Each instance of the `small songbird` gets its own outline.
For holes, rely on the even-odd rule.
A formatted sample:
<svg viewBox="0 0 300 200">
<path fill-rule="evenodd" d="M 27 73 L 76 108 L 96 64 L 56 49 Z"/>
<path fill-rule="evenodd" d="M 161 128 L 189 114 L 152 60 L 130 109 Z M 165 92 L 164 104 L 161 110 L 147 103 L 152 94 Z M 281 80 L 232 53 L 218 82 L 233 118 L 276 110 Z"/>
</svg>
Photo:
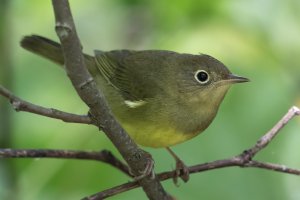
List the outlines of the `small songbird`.
<svg viewBox="0 0 300 200">
<path fill-rule="evenodd" d="M 96 50 L 94 56 L 84 54 L 86 65 L 97 86 L 103 93 L 114 116 L 135 142 L 141 145 L 155 148 L 164 147 L 169 151 L 176 160 L 178 169 L 186 167 L 179 158 L 168 147 L 181 143 L 194 137 L 204 131 L 212 122 L 225 95 L 232 84 L 250 81 L 246 78 L 232 74 L 225 65 L 216 59 L 208 55 L 203 54 L 197 55 L 183 54 L 170 51 L 158 50 L 146 50 L 140 51 L 126 50 L 102 51 Z M 23 37 L 21 44 L 22 47 L 34 53 L 42 56 L 63 66 L 64 64 L 64 58 L 60 44 L 46 38 L 35 35 Z M 188 173 L 184 179 L 188 181 Z"/>
</svg>

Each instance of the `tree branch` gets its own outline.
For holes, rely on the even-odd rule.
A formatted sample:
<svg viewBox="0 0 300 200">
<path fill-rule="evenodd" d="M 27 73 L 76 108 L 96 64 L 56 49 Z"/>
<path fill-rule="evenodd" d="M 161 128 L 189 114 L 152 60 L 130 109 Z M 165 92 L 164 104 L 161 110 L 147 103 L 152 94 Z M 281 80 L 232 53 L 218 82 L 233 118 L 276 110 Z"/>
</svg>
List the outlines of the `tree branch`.
<svg viewBox="0 0 300 200">
<path fill-rule="evenodd" d="M 55 109 L 51 108 L 47 108 L 33 104 L 22 99 L 16 96 L 11 92 L 2 86 L 0 84 L 0 95 L 4 96 L 5 97 L 9 100 L 13 107 L 16 111 L 23 111 L 32 113 L 52 118 L 59 119 L 65 122 L 80 123 L 86 124 L 90 124 L 93 122 L 92 121 L 89 116 L 83 115 L 78 115 L 65 112 Z"/>
<path fill-rule="evenodd" d="M 236 166 L 240 167 L 263 168 L 261 169 L 271 170 L 284 173 L 292 174 L 300 176 L 300 170 L 291 168 L 281 165 L 256 161 L 249 161 L 248 163 L 244 163 L 244 161 L 234 157 L 229 159 L 219 160 L 203 164 L 196 165 L 194 166 L 188 167 L 190 174 L 217 169 L 228 167 L 236 167 Z M 100 192 L 82 199 L 85 200 L 100 200 L 134 189 L 141 186 L 136 182 L 128 182 Z M 174 171 L 169 171 L 161 173 L 157 175 L 160 181 L 163 181 L 174 178 L 175 169 Z"/>
<path fill-rule="evenodd" d="M 296 115 L 300 115 L 300 111 L 298 107 L 294 106 L 289 109 L 289 110 L 276 124 L 273 128 L 260 138 L 254 146 L 244 151 L 240 154 L 231 158 L 220 160 L 213 161 L 208 163 L 201 164 L 189 167 L 188 168 L 190 174 L 211 170 L 228 167 L 232 167 L 236 166 L 241 167 L 261 168 L 263 169 L 276 171 L 278 172 L 292 174 L 300 176 L 300 170 L 287 167 L 283 165 L 276 164 L 263 162 L 252 160 L 253 157 L 270 143 L 284 126 Z M 85 198 L 83 200 L 100 200 L 105 198 L 110 197 L 123 192 L 137 188 L 139 185 L 137 181 L 127 183 L 108 189 Z M 176 170 L 161 173 L 157 175 L 160 181 L 162 181 L 176 177 Z"/>
<path fill-rule="evenodd" d="M 248 150 L 249 151 L 251 151 L 251 157 L 254 157 L 256 153 L 257 153 L 262 149 L 266 147 L 271 141 L 279 132 L 291 119 L 297 115 L 300 115 L 300 110 L 298 107 L 294 106 L 292 106 L 289 110 L 275 126 L 270 130 L 262 137 L 258 140 L 255 146 Z"/>
<path fill-rule="evenodd" d="M 89 106 L 91 114 L 97 126 L 103 130 L 117 148 L 130 167 L 131 170 L 136 177 L 143 175 L 143 171 L 149 167 L 146 166 L 152 165 L 153 161 L 151 155 L 139 148 L 117 122 L 114 118 L 109 108 L 108 107 L 103 94 L 96 86 L 95 82 L 87 70 L 83 55 L 82 54 L 80 42 L 76 32 L 74 23 L 70 9 L 69 4 L 67 0 L 52 0 L 56 23 L 56 32 L 60 40 L 64 54 L 65 68 L 70 79 L 79 96 Z M 157 199 L 161 200 L 166 199 L 172 199 L 167 194 L 159 181 L 155 176 L 153 177 L 149 176 L 145 176 L 139 180 L 139 182 L 149 199 Z"/>
<path fill-rule="evenodd" d="M 118 169 L 127 175 L 131 177 L 133 176 L 130 174 L 128 166 L 121 161 L 117 158 L 109 151 L 105 150 L 99 151 L 82 151 L 68 150 L 64 150 L 36 149 L 0 149 L 0 158 L 48 158 L 71 159 L 76 159 L 89 160 L 100 161 L 109 164 L 114 167 Z"/>
</svg>

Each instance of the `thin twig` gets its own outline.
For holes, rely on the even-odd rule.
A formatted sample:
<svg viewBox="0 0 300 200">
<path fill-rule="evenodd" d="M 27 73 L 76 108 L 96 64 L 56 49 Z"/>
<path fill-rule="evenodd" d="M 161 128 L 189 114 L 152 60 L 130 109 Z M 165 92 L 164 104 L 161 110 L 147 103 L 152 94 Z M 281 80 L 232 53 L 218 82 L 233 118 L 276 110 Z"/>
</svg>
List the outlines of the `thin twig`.
<svg viewBox="0 0 300 200">
<path fill-rule="evenodd" d="M 288 166 L 272 163 L 262 162 L 253 160 L 251 163 L 250 167 L 260 168 L 262 169 L 271 170 L 284 173 L 296 175 L 300 176 L 300 171 L 299 169 L 295 169 L 287 167 Z"/>
<path fill-rule="evenodd" d="M 70 159 L 76 159 L 89 160 L 100 161 L 109 164 L 114 167 L 118 169 L 127 175 L 131 177 L 133 176 L 130 174 L 128 166 L 117 158 L 111 152 L 106 150 L 98 151 L 83 151 L 69 150 L 65 150 L 35 149 L 0 149 L 0 158 L 47 158 Z"/>
<path fill-rule="evenodd" d="M 22 99 L 14 95 L 12 92 L 0 85 L 0 95 L 7 98 L 10 102 L 15 110 L 18 111 L 23 111 L 32 113 L 52 118 L 59 119 L 65 122 L 79 123 L 88 124 L 92 124 L 92 121 L 89 116 L 85 115 L 79 115 L 65 112 L 52 108 L 47 108 L 33 104 Z"/>
<path fill-rule="evenodd" d="M 251 151 L 252 155 L 251 155 L 252 157 L 262 149 L 266 147 L 271 141 L 279 132 L 291 119 L 297 115 L 300 115 L 300 110 L 298 107 L 294 106 L 292 106 L 286 114 L 278 121 L 276 125 L 263 136 L 257 141 L 256 145 L 248 150 L 246 151 Z"/>
<path fill-rule="evenodd" d="M 252 159 L 256 154 L 267 146 L 275 137 L 284 126 L 296 115 L 300 115 L 300 111 L 298 107 L 293 106 L 282 119 L 278 121 L 274 127 L 268 132 L 251 148 L 246 150 L 241 154 L 228 159 L 218 160 L 207 163 L 197 165 L 188 167 L 189 173 L 191 174 L 211 170 L 228 167 L 233 167 L 256 168 L 260 168 L 268 170 L 271 170 L 283 173 L 291 174 L 300 176 L 300 170 L 287 167 L 287 166 L 271 163 L 257 161 Z M 140 187 L 138 182 L 134 181 L 133 182 L 125 183 L 103 191 L 92 195 L 88 197 L 84 198 L 84 200 L 99 200 L 113 196 L 120 193 Z M 176 170 L 171 171 L 163 172 L 157 175 L 160 181 L 162 181 L 176 177 Z"/>
</svg>

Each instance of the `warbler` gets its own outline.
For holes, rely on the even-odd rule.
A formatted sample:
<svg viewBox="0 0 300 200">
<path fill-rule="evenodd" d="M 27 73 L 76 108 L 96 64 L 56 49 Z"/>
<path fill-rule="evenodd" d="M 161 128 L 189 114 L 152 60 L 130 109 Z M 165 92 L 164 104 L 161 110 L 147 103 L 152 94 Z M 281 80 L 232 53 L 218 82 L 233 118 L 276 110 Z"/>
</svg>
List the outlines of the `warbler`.
<svg viewBox="0 0 300 200">
<path fill-rule="evenodd" d="M 226 66 L 215 58 L 204 54 L 194 55 L 162 50 L 145 50 L 141 51 L 127 50 L 102 51 L 94 50 L 94 56 L 84 54 L 86 65 L 97 86 L 103 93 L 112 112 L 116 119 L 136 143 L 145 146 L 157 148 L 166 146 L 177 162 L 182 162 L 169 148 L 169 147 L 188 140 L 203 132 L 211 123 L 215 117 L 222 101 L 228 90 L 232 84 L 246 82 L 250 79 L 232 74 Z M 21 42 L 22 47 L 34 53 L 44 57 L 63 66 L 64 60 L 62 49 L 59 43 L 53 41 L 41 36 L 31 35 L 23 38 Z"/>
</svg>

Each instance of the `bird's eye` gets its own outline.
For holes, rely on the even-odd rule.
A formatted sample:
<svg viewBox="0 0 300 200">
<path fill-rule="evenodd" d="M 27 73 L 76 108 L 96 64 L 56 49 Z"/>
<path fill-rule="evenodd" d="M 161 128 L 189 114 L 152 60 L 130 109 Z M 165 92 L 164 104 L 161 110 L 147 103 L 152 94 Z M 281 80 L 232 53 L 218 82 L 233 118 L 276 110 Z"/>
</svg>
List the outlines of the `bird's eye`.
<svg viewBox="0 0 300 200">
<path fill-rule="evenodd" d="M 209 77 L 208 73 L 204 70 L 198 70 L 197 72 L 196 70 L 195 76 L 194 76 L 197 81 L 202 84 L 204 84 L 208 82 L 209 81 Z"/>
</svg>

